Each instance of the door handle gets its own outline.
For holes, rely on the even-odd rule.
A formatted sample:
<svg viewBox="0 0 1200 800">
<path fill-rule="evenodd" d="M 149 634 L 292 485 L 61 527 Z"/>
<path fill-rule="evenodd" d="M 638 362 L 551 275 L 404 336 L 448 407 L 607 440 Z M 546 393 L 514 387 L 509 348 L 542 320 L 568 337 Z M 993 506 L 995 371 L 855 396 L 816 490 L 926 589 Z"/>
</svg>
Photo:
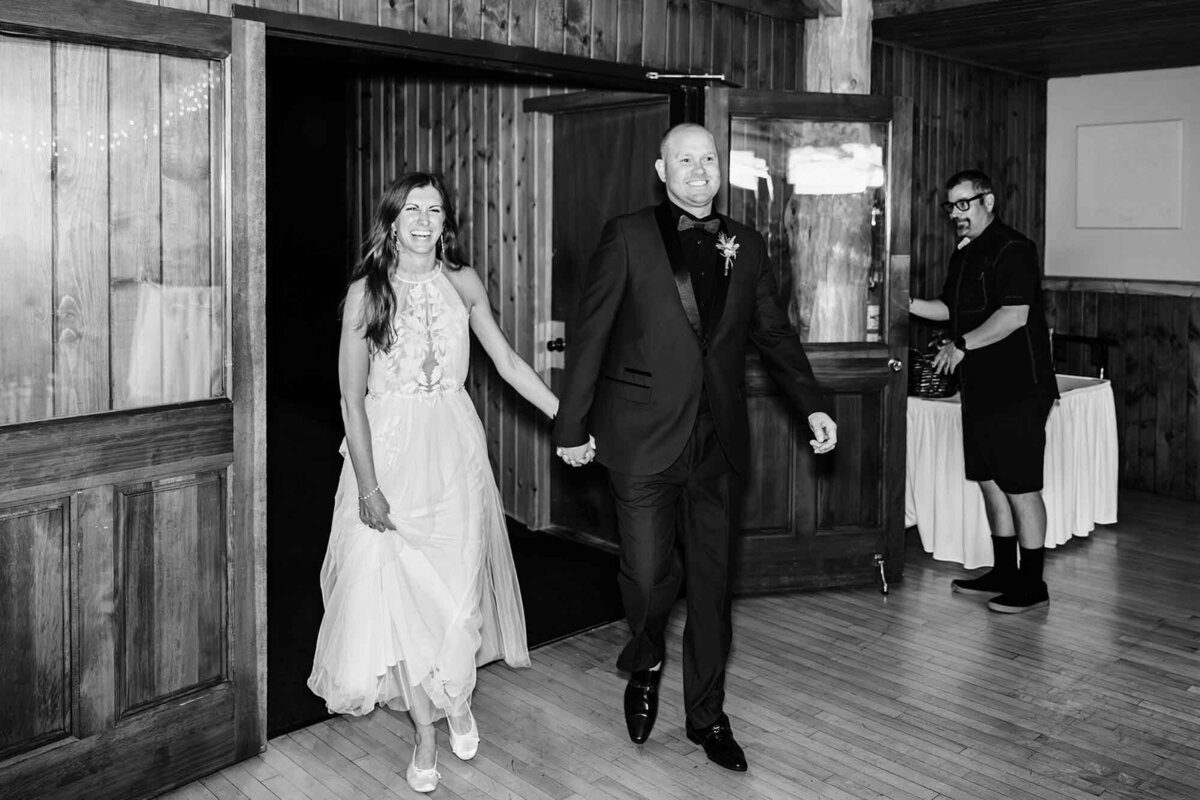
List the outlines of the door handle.
<svg viewBox="0 0 1200 800">
<path fill-rule="evenodd" d="M 547 350 L 552 352 L 559 351 L 557 352 L 565 351 L 565 340 L 561 336 L 552 340 L 547 341 L 546 346 Z"/>
<path fill-rule="evenodd" d="M 899 372 L 903 367 L 903 363 L 899 360 L 895 358 L 890 358 L 887 363 L 890 368 L 892 372 Z"/>
</svg>

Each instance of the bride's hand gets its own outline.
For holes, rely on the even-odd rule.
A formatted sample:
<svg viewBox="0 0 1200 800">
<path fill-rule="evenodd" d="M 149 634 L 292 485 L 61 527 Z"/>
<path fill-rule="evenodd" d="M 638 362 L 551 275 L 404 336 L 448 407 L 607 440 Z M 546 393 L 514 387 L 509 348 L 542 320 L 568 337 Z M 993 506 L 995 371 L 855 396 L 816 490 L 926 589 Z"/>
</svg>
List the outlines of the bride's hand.
<svg viewBox="0 0 1200 800">
<path fill-rule="evenodd" d="M 395 526 L 390 519 L 390 505 L 380 490 L 364 500 L 360 500 L 360 520 L 367 526 L 377 531 L 396 530 Z"/>
</svg>

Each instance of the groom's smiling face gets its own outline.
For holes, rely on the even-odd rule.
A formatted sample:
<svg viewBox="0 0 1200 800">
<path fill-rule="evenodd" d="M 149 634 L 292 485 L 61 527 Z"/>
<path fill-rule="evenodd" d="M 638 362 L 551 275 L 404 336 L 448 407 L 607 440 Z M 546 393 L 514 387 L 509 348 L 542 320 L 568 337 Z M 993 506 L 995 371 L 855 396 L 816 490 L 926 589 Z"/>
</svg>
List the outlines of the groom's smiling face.
<svg viewBox="0 0 1200 800">
<path fill-rule="evenodd" d="M 693 125 L 679 128 L 671 132 L 663 142 L 661 156 L 655 165 L 660 178 L 664 183 L 668 197 L 673 203 L 697 217 L 704 217 L 711 213 L 712 202 L 720 187 L 721 177 L 718 155 L 712 135 L 702 127 Z"/>
</svg>

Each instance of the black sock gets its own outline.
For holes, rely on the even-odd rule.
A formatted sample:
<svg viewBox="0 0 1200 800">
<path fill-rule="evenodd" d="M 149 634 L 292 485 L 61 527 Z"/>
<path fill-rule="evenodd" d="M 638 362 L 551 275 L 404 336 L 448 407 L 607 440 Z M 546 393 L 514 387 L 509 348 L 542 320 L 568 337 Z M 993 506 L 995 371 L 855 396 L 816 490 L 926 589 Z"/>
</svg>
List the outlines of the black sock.
<svg viewBox="0 0 1200 800">
<path fill-rule="evenodd" d="M 1002 576 L 1015 576 L 1018 572 L 1017 554 L 1018 554 L 1017 537 L 998 537 L 993 535 L 991 539 L 993 548 L 994 561 L 993 572 Z"/>
<path fill-rule="evenodd" d="M 1040 586 L 1043 580 L 1044 548 L 1028 549 L 1020 546 L 1020 563 L 1019 574 L 1020 584 L 1024 587 L 1036 588 Z"/>
</svg>

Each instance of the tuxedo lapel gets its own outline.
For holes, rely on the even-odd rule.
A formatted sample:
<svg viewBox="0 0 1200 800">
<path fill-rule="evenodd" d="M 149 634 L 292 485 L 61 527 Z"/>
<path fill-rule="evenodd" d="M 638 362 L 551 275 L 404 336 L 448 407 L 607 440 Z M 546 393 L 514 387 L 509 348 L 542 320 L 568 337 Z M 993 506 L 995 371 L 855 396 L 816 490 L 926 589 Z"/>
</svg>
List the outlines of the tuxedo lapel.
<svg viewBox="0 0 1200 800">
<path fill-rule="evenodd" d="M 666 252 L 681 304 L 688 322 L 698 339 L 703 339 L 704 328 L 691 277 L 683 256 L 678 234 L 675 229 L 675 221 L 666 202 L 655 208 L 655 219 Z"/>
<path fill-rule="evenodd" d="M 731 279 L 733 266 L 726 275 L 724 258 L 718 255 L 715 263 L 717 270 L 715 283 L 709 302 L 709 306 L 705 329 L 710 336 L 714 333 L 721 319 L 725 305 Z M 720 234 L 728 236 L 729 222 L 727 218 L 722 215 L 718 215 L 721 220 Z"/>
</svg>

